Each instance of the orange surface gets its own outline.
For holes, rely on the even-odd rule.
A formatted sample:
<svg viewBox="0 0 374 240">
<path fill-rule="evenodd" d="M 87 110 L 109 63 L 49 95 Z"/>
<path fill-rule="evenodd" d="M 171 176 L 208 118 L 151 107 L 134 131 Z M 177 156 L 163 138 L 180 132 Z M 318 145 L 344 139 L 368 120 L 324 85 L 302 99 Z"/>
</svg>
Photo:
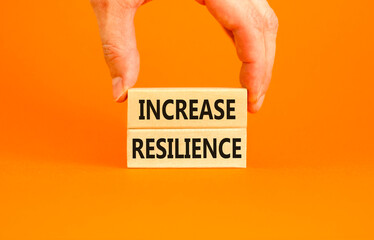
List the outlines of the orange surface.
<svg viewBox="0 0 374 240">
<path fill-rule="evenodd" d="M 374 239 L 374 139 L 373 16 L 373 1 L 324 0 L 306 1 L 270 1 L 280 20 L 278 47 L 273 80 L 261 111 L 248 119 L 248 169 L 148 170 L 126 169 L 125 147 L 127 106 L 112 102 L 111 81 L 103 57 L 96 20 L 88 1 L 30 1 L 2 1 L 0 15 L 0 239 Z M 240 64 L 231 41 L 205 9 L 193 1 L 158 0 L 141 7 L 136 17 L 138 44 L 141 56 L 141 73 L 136 87 L 239 87 L 238 77 Z"/>
</svg>

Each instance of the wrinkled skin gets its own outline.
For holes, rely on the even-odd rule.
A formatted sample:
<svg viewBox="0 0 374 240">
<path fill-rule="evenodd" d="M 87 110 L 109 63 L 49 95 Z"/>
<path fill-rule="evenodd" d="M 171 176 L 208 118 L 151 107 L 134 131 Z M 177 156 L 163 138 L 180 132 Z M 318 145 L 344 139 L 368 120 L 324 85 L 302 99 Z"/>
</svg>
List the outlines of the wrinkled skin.
<svg viewBox="0 0 374 240">
<path fill-rule="evenodd" d="M 275 55 L 276 43 L 276 38 L 278 27 L 278 19 L 266 0 L 195 0 L 201 4 L 205 5 L 207 9 L 224 28 L 235 44 L 237 54 L 242 63 L 240 78 L 241 85 L 248 89 L 248 112 L 257 112 L 260 108 L 264 100 L 265 94 L 269 86 L 271 78 Z M 112 77 L 113 93 L 114 100 L 121 103 L 127 99 L 127 90 L 133 86 L 137 81 L 139 70 L 139 55 L 136 43 L 134 24 L 134 17 L 137 9 L 142 5 L 151 0 L 90 0 L 98 20 L 104 55 Z"/>
</svg>

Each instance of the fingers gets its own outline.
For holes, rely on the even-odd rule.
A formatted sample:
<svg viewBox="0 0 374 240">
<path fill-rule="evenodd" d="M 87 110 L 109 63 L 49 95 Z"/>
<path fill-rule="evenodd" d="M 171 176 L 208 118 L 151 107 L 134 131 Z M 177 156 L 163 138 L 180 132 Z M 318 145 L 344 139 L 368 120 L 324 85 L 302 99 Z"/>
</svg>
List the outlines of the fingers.
<svg viewBox="0 0 374 240">
<path fill-rule="evenodd" d="M 278 21 L 276 15 L 265 0 L 197 0 L 200 4 L 205 4 L 207 8 L 222 26 L 232 33 L 236 47 L 238 56 L 242 63 L 240 74 L 240 81 L 243 87 L 248 88 L 248 112 L 257 112 L 260 108 L 264 100 L 266 92 L 270 83 L 275 55 L 276 38 L 278 26 Z"/>
<path fill-rule="evenodd" d="M 257 52 L 258 59 L 254 59 L 249 56 L 242 56 L 244 58 L 240 75 L 241 84 L 248 89 L 248 112 L 258 112 L 262 105 L 271 80 L 273 67 L 275 58 L 276 42 L 276 38 L 278 25 L 278 21 L 272 9 L 270 7 L 265 10 L 265 13 L 263 18 L 262 43 L 258 42 L 259 45 L 255 46 L 251 46 L 246 49 L 256 48 L 260 51 Z"/>
<path fill-rule="evenodd" d="M 112 79 L 113 95 L 115 102 L 122 102 L 126 100 L 127 96 L 127 90 L 133 86 L 136 83 L 139 71 L 139 54 L 137 49 L 134 25 L 134 18 L 136 10 L 141 4 L 145 2 L 144 0 L 91 0 L 91 3 L 95 12 L 98 22 L 103 49 L 106 62 L 109 68 Z"/>
</svg>

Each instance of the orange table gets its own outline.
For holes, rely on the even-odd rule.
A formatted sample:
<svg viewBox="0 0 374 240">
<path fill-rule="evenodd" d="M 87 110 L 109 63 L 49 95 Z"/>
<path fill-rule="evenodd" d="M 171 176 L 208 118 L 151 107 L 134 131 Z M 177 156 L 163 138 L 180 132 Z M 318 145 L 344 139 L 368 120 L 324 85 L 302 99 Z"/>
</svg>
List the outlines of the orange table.
<svg viewBox="0 0 374 240">
<path fill-rule="evenodd" d="M 262 109 L 257 115 L 248 115 L 248 169 L 126 169 L 126 104 L 115 104 L 111 98 L 111 83 L 104 61 L 95 17 L 88 1 L 25 1 L 3 1 L 0 12 L 0 239 L 273 239 L 374 239 L 374 206 L 374 130 L 373 65 L 374 47 L 372 1 L 269 1 L 277 13 L 280 21 L 277 55 L 272 82 Z M 141 59 L 141 70 L 137 87 L 239 87 L 238 75 L 240 65 L 231 42 L 220 27 L 203 7 L 192 1 L 159 0 L 146 5 L 140 9 L 136 17 L 137 38 Z"/>
</svg>

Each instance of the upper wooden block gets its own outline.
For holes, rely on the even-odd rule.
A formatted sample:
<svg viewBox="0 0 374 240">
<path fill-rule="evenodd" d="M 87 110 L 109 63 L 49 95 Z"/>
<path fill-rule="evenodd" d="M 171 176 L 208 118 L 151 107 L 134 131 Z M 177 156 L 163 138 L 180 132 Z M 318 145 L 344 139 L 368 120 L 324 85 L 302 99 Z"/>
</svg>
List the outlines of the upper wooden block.
<svg viewBox="0 0 374 240">
<path fill-rule="evenodd" d="M 132 129 L 145 128 L 245 128 L 247 125 L 247 90 L 240 88 L 137 88 L 128 90 L 128 128 Z"/>
</svg>

